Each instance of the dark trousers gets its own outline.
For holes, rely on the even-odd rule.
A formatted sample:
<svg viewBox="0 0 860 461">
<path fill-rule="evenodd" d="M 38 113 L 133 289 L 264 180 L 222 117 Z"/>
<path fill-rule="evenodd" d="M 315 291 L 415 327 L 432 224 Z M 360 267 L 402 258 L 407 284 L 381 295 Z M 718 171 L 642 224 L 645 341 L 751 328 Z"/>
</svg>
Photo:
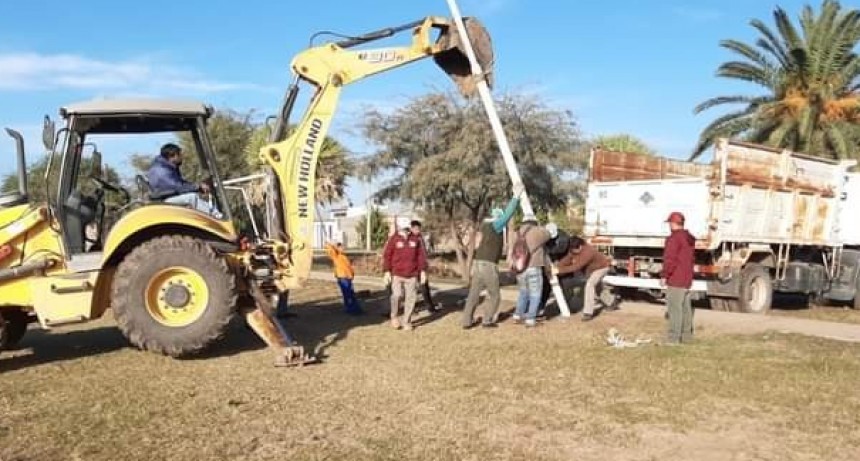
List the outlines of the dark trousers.
<svg viewBox="0 0 860 461">
<path fill-rule="evenodd" d="M 360 305 L 353 288 L 352 279 L 338 278 L 337 281 L 343 296 L 344 306 L 347 313 L 353 314 L 357 314 L 362 312 Z"/>
<path fill-rule="evenodd" d="M 576 303 L 577 299 L 576 292 L 577 288 L 582 286 L 584 281 L 575 274 L 571 274 L 558 277 L 560 285 L 564 294 L 565 301 L 572 313 L 578 311 L 581 306 Z M 544 310 L 549 298 L 552 293 L 549 276 L 544 273 L 544 281 L 540 306 L 540 310 Z"/>
</svg>

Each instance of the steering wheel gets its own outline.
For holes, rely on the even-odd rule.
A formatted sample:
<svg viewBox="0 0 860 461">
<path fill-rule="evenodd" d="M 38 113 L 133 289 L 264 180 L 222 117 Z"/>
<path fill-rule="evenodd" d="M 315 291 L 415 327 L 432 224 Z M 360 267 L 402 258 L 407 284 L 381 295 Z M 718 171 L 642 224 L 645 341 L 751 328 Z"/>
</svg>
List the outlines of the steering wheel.
<svg viewBox="0 0 860 461">
<path fill-rule="evenodd" d="M 124 204 L 130 203 L 131 199 L 130 193 L 124 188 L 119 186 L 114 185 L 100 178 L 95 176 L 91 176 L 91 179 L 103 189 L 119 194 L 123 196 Z"/>
</svg>

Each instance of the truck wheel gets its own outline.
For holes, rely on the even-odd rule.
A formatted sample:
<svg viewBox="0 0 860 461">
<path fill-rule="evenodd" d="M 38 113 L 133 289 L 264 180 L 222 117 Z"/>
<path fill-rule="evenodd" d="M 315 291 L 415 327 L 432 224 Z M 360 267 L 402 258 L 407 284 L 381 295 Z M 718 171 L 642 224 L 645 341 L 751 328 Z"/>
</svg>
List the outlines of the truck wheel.
<svg viewBox="0 0 860 461">
<path fill-rule="evenodd" d="M 737 304 L 741 312 L 749 313 L 764 314 L 770 310 L 772 304 L 773 292 L 772 278 L 768 269 L 757 264 L 748 264 L 741 272 L 741 278 L 740 295 Z"/>
<path fill-rule="evenodd" d="M 186 356 L 199 352 L 223 336 L 228 325 L 235 314 L 236 296 L 234 276 L 224 259 L 220 257 L 205 243 L 191 237 L 174 235 L 156 238 L 139 245 L 119 265 L 113 282 L 112 307 L 118 326 L 132 344 L 142 349 L 175 357 Z"/>
<path fill-rule="evenodd" d="M 0 339 L 0 350 L 8 350 L 15 347 L 25 335 L 29 321 L 28 316 L 23 310 L 16 309 L 0 309 Z"/>
</svg>

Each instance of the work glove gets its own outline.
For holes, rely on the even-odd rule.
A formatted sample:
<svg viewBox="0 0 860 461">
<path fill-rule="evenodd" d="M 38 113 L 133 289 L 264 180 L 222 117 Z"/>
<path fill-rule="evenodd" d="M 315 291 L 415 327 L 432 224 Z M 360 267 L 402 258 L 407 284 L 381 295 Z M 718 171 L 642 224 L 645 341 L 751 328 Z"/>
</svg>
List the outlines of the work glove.
<svg viewBox="0 0 860 461">
<path fill-rule="evenodd" d="M 419 277 L 419 283 L 423 285 L 424 284 L 427 282 L 427 276 L 425 271 L 421 271 Z"/>
<path fill-rule="evenodd" d="M 550 222 L 545 227 L 551 239 L 556 239 L 558 236 L 558 227 L 556 223 Z"/>
<path fill-rule="evenodd" d="M 383 276 L 383 281 L 386 286 L 390 285 L 392 281 L 392 277 L 390 272 L 388 271 L 386 271 Z"/>
</svg>

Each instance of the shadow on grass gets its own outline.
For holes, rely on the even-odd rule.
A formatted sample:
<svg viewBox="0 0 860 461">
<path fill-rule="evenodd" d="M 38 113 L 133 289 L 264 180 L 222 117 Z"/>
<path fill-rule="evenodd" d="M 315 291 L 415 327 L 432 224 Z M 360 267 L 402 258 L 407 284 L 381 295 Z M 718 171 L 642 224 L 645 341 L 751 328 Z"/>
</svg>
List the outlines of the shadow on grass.
<svg viewBox="0 0 860 461">
<path fill-rule="evenodd" d="M 389 294 L 386 289 L 372 290 L 359 290 L 357 294 L 364 310 L 364 315 L 349 315 L 344 312 L 342 298 L 338 295 L 310 302 L 296 301 L 289 310 L 297 315 L 278 320 L 289 334 L 310 353 L 323 362 L 328 356 L 328 350 L 345 339 L 353 329 L 376 325 L 387 328 L 389 313 Z M 29 330 L 17 350 L 31 349 L 32 353 L 21 355 L 14 351 L 4 351 L 0 357 L 0 373 L 24 368 L 106 354 L 126 348 L 134 349 L 115 325 L 64 332 L 49 332 L 38 329 Z M 266 345 L 247 325 L 241 315 L 237 315 L 222 339 L 217 341 L 201 353 L 179 359 L 192 361 L 232 356 L 247 352 L 265 349 Z M 426 316 L 424 303 L 419 294 L 416 306 L 416 317 L 412 324 L 417 328 L 429 325 L 451 314 L 459 315 L 465 295 L 463 289 L 434 292 L 434 301 L 443 305 L 442 310 Z"/>
<path fill-rule="evenodd" d="M 95 329 L 76 330 L 60 333 L 52 333 L 39 329 L 30 329 L 16 348 L 11 351 L 4 351 L 0 357 L 0 373 L 46 364 L 71 360 L 104 354 L 131 347 L 126 339 L 116 327 L 100 327 Z M 22 350 L 31 349 L 32 353 L 24 355 L 19 355 Z"/>
</svg>

